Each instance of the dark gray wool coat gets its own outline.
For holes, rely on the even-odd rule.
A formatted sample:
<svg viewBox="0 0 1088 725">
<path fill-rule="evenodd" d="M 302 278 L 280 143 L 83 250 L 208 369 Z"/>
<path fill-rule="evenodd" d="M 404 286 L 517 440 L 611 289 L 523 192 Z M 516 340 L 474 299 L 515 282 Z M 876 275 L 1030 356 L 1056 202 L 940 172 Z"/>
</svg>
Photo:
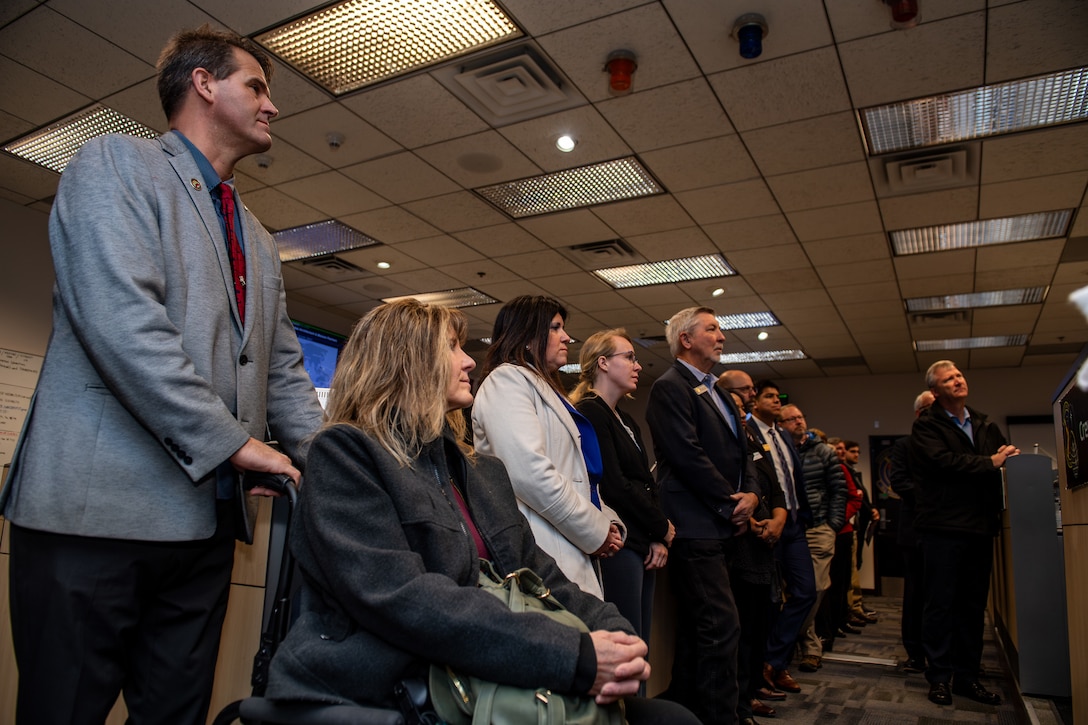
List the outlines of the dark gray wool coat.
<svg viewBox="0 0 1088 725">
<path fill-rule="evenodd" d="M 584 635 L 539 613 L 513 613 L 495 597 L 477 588 L 478 556 L 450 490 L 447 460 L 455 461 L 467 504 L 497 569 L 503 574 L 523 566 L 537 571 L 562 603 L 593 629 L 633 631 L 615 607 L 581 591 L 564 577 L 552 558 L 539 549 L 518 507 L 505 469 L 499 460 L 480 455 L 474 463 L 466 460 L 448 435 L 427 445 L 410 468 L 401 466 L 374 440 L 355 427 L 337 424 L 320 432 L 312 442 L 290 543 L 304 576 L 302 612 L 272 661 L 268 697 L 391 706 L 393 685 L 405 676 L 422 673 L 430 662 L 449 664 L 455 671 L 498 682 L 571 692 Z"/>
</svg>

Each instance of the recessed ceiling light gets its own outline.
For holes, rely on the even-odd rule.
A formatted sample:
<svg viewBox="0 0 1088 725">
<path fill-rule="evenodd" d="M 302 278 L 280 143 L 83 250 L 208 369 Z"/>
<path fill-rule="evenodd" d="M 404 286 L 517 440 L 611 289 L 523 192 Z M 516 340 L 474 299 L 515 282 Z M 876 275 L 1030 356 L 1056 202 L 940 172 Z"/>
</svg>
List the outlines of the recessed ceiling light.
<svg viewBox="0 0 1088 725">
<path fill-rule="evenodd" d="M 1025 346 L 1029 337 L 1025 334 L 1005 336 L 992 336 L 964 338 L 917 340 L 913 343 L 916 351 L 921 352 L 984 348 Z"/>
<path fill-rule="evenodd" d="M 986 245 L 1039 240 L 1065 236 L 1074 210 L 1064 210 L 1027 214 L 1018 216 L 894 231 L 890 233 L 894 253 L 898 256 L 976 247 Z"/>
<path fill-rule="evenodd" d="M 1088 66 L 1020 80 L 1000 83 L 967 90 L 858 110 L 870 155 L 932 146 L 1079 121 L 1088 120 Z"/>
<path fill-rule="evenodd" d="M 592 273 L 613 287 L 618 289 L 736 275 L 735 271 L 720 254 L 702 256 L 631 265 L 595 270 Z"/>
<path fill-rule="evenodd" d="M 470 287 L 442 291 L 423 293 L 393 297 L 383 298 L 383 302 L 387 303 L 407 299 L 415 299 L 423 303 L 451 307 L 467 307 L 497 303 L 496 299 L 480 291 Z"/>
<path fill-rule="evenodd" d="M 1045 300 L 1049 287 L 1035 287 L 1031 288 L 1012 289 L 929 297 L 907 298 L 906 303 L 907 311 L 912 312 L 965 309 L 975 308 L 1039 303 Z"/>
<path fill-rule="evenodd" d="M 94 104 L 63 119 L 31 133 L 4 146 L 2 150 L 61 174 L 75 154 L 84 143 L 92 138 L 113 133 L 120 133 L 142 138 L 153 139 L 159 137 L 159 133 L 101 104 Z"/>
<path fill-rule="evenodd" d="M 725 364 L 737 364 L 763 362 L 769 362 L 808 359 L 804 351 L 793 349 L 770 351 L 729 353 L 720 355 L 720 363 Z"/>
<path fill-rule="evenodd" d="M 556 145 L 559 150 L 565 153 L 571 152 L 577 146 L 577 141 L 572 137 L 568 135 L 560 135 L 556 141 Z"/>
<path fill-rule="evenodd" d="M 391 263 L 384 261 L 380 261 L 375 265 L 380 269 L 384 269 L 382 270 L 388 269 L 391 267 Z"/>
<path fill-rule="evenodd" d="M 273 233 L 279 252 L 281 262 L 287 262 L 330 254 L 365 247 L 380 245 L 381 242 L 335 220 L 329 220 L 322 222 L 286 229 Z"/>
<path fill-rule="evenodd" d="M 767 340 L 769 337 L 769 332 L 768 334 L 765 330 L 758 333 L 757 338 L 758 340 L 763 341 Z"/>
<path fill-rule="evenodd" d="M 487 0 L 346 0 L 256 36 L 258 42 L 335 95 L 339 95 L 519 37 L 524 34 L 497 5 Z"/>
<path fill-rule="evenodd" d="M 512 217 L 519 218 L 657 194 L 666 192 L 634 156 L 621 159 L 578 167 L 475 189 L 476 193 Z"/>
<path fill-rule="evenodd" d="M 720 329 L 727 330 L 748 329 L 760 327 L 776 326 L 782 324 L 771 312 L 767 312 L 741 313 L 729 315 L 716 315 Z"/>
<path fill-rule="evenodd" d="M 719 287 L 714 289 L 711 293 L 712 297 L 718 297 L 724 294 L 724 288 Z"/>
</svg>

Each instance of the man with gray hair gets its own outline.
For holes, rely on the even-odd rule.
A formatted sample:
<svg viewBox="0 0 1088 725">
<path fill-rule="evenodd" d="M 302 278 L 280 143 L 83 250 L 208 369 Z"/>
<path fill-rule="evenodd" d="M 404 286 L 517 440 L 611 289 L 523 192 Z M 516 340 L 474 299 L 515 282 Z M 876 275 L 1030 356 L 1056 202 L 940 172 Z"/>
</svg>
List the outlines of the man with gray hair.
<svg viewBox="0 0 1088 725">
<path fill-rule="evenodd" d="M 652 386 L 646 415 L 654 443 L 663 509 L 677 530 L 670 554 L 670 582 L 677 600 L 675 655 L 670 686 L 664 696 L 688 707 L 707 725 L 734 725 L 739 696 L 737 677 L 737 652 L 740 636 L 739 618 L 730 585 L 728 569 L 735 535 L 743 533 L 759 500 L 748 472 L 747 445 L 740 414 L 729 395 L 717 391 L 712 370 L 719 362 L 724 338 L 712 308 L 694 307 L 680 311 L 669 320 L 666 336 L 675 361 Z"/>
<path fill-rule="evenodd" d="M 999 530 L 1003 502 L 1001 469 L 1007 458 L 1019 454 L 1019 449 L 1008 444 L 999 429 L 981 412 L 967 406 L 968 383 L 953 361 L 940 359 L 927 369 L 925 380 L 936 401 L 914 421 L 910 441 L 910 465 L 917 493 L 916 529 L 920 532 L 925 568 L 926 599 L 922 629 L 923 646 L 928 662 L 926 677 L 930 684 L 929 699 L 939 705 L 951 705 L 953 692 L 987 705 L 999 705 L 1001 696 L 985 689 L 978 681 L 983 644 L 984 616 L 992 567 L 993 538 Z"/>
</svg>

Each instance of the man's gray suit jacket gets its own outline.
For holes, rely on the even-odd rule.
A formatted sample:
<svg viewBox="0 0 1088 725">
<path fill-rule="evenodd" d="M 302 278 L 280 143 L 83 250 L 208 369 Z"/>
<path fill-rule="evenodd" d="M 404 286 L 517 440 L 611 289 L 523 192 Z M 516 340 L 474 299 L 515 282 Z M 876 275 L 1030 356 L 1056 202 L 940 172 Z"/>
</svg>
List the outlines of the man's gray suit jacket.
<svg viewBox="0 0 1088 725">
<path fill-rule="evenodd" d="M 266 440 L 266 426 L 291 458 L 301 464 L 306 439 L 320 424 L 322 414 L 288 315 L 275 241 L 248 210 L 243 211 L 247 273 L 245 326 L 240 327 L 226 246 L 212 198 L 189 148 L 175 132 L 151 141 L 114 135 L 87 142 L 64 171 L 50 219 L 50 241 L 56 274 L 52 332 L 39 381 L 0 503 L 6 517 L 22 527 L 73 535 L 159 541 L 186 541 L 211 537 L 216 527 L 216 469 L 251 437 Z"/>
</svg>

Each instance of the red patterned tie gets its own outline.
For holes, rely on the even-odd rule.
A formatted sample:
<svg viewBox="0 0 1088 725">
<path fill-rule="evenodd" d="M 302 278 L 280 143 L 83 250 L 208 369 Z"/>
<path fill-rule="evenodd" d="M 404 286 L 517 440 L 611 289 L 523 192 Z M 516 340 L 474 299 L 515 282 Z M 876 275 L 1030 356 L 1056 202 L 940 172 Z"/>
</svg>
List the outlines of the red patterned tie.
<svg viewBox="0 0 1088 725">
<path fill-rule="evenodd" d="M 245 260 L 243 251 L 237 236 L 235 225 L 235 207 L 233 194 L 230 186 L 222 182 L 216 187 L 220 200 L 222 213 L 225 224 L 233 281 L 240 320 L 245 321 Z"/>
</svg>

